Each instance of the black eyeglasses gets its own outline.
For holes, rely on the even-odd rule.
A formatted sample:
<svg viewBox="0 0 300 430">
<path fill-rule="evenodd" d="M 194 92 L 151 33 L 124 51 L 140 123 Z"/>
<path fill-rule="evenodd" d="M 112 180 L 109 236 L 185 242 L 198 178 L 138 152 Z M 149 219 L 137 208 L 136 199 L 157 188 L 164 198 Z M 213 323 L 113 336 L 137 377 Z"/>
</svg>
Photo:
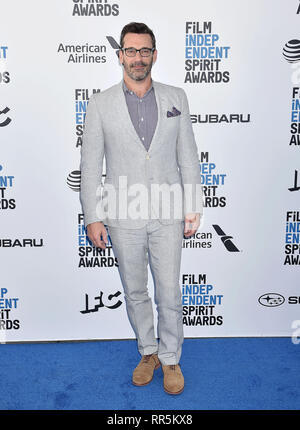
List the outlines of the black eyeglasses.
<svg viewBox="0 0 300 430">
<path fill-rule="evenodd" d="M 131 57 L 135 57 L 138 51 L 139 52 L 142 57 L 149 57 L 155 50 L 155 48 L 148 48 L 144 47 L 140 49 L 132 48 L 134 47 L 131 47 L 127 48 L 122 48 L 122 51 L 125 52 L 126 56 Z"/>
</svg>

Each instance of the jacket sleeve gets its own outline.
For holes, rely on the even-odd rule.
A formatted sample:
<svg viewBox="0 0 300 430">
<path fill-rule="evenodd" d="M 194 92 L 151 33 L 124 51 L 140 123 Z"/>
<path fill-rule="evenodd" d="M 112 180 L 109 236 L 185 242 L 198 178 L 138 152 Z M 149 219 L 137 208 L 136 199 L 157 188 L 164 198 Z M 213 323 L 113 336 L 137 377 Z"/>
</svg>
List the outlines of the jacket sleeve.
<svg viewBox="0 0 300 430">
<path fill-rule="evenodd" d="M 182 104 L 181 105 L 181 110 L 179 130 L 177 141 L 177 162 L 180 170 L 184 192 L 184 214 L 191 213 L 200 213 L 201 217 L 203 214 L 203 193 L 201 183 L 201 178 L 198 152 L 191 121 L 188 100 L 185 91 L 180 88 Z"/>
<path fill-rule="evenodd" d="M 85 228 L 90 223 L 102 221 L 97 214 L 97 205 L 101 200 L 101 182 L 103 165 L 104 147 L 104 138 L 100 116 L 97 107 L 95 99 L 95 94 L 92 94 L 89 99 L 86 111 L 84 128 L 82 141 L 80 169 L 81 173 L 80 200 L 81 201 L 84 217 Z"/>
</svg>

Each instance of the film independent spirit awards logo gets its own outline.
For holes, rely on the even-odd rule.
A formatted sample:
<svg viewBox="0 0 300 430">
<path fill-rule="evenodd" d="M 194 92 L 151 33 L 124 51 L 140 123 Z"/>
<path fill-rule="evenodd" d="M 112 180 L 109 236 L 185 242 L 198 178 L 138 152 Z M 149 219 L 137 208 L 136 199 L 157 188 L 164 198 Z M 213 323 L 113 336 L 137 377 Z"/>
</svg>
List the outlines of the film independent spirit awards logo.
<svg viewBox="0 0 300 430">
<path fill-rule="evenodd" d="M 109 17 L 119 16 L 120 12 L 119 8 L 120 8 L 119 4 L 115 2 L 110 2 L 107 0 L 71 0 L 72 6 L 73 7 L 72 12 L 72 16 L 99 16 L 97 17 L 111 16 Z"/>
</svg>

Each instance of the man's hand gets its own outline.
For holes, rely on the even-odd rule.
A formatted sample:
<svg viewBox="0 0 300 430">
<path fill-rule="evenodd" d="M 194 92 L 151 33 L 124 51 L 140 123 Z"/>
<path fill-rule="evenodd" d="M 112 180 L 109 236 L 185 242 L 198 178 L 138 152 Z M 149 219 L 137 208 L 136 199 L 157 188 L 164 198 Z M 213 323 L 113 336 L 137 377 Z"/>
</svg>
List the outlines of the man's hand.
<svg viewBox="0 0 300 430">
<path fill-rule="evenodd" d="M 87 227 L 87 233 L 89 238 L 95 246 L 104 249 L 106 248 L 106 244 L 108 244 L 107 232 L 105 227 L 103 223 L 101 222 L 93 222 L 95 223 L 88 224 Z M 101 235 L 102 237 L 103 240 L 101 240 Z"/>
<path fill-rule="evenodd" d="M 200 223 L 200 214 L 198 213 L 190 213 L 185 215 L 185 224 L 184 235 L 188 237 L 193 236 L 191 235 L 195 234 L 199 227 Z"/>
</svg>

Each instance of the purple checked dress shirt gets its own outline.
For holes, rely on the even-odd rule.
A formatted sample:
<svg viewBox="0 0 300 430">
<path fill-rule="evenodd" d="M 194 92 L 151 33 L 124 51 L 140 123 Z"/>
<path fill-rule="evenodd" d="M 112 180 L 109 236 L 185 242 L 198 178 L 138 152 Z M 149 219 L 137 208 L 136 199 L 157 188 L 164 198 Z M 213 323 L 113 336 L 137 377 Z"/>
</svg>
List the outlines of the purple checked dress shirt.
<svg viewBox="0 0 300 430">
<path fill-rule="evenodd" d="M 156 128 L 158 117 L 158 113 L 153 84 L 141 99 L 133 91 L 129 90 L 123 79 L 123 89 L 125 96 L 128 109 L 132 122 L 137 133 L 146 150 L 148 151 Z"/>
</svg>

